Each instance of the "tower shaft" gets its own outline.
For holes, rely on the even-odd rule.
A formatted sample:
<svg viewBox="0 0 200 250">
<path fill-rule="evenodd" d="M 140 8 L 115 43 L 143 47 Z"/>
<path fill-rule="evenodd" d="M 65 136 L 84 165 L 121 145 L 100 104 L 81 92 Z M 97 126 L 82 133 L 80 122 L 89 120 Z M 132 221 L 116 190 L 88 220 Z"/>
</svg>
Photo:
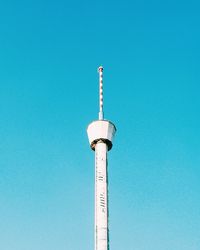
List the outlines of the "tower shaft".
<svg viewBox="0 0 200 250">
<path fill-rule="evenodd" d="M 107 144 L 100 140 L 96 145 L 95 148 L 95 250 L 109 250 L 109 239 L 108 218 L 108 185 L 107 164 L 107 151 L 108 149 Z"/>
</svg>

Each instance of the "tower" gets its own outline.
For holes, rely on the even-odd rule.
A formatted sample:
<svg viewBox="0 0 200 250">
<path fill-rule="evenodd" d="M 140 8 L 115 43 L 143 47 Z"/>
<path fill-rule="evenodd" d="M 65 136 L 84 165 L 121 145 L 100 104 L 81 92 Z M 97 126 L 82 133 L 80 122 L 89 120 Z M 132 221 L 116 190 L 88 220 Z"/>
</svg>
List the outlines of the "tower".
<svg viewBox="0 0 200 250">
<path fill-rule="evenodd" d="M 98 69 L 99 75 L 99 119 L 90 123 L 87 129 L 87 132 L 91 149 L 95 152 L 95 250 L 109 250 L 109 230 L 108 219 L 109 215 L 108 210 L 109 212 L 108 205 L 108 166 L 107 153 L 112 147 L 112 143 L 114 135 L 115 135 L 116 129 L 115 125 L 111 122 L 107 120 L 104 120 L 103 105 L 103 68 L 101 65 Z"/>
</svg>

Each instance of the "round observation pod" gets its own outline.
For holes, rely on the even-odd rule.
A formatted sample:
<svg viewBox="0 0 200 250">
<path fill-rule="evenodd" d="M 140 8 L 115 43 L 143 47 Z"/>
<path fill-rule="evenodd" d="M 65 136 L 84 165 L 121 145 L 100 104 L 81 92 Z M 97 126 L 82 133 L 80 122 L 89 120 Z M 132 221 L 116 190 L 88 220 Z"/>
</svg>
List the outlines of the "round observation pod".
<svg viewBox="0 0 200 250">
<path fill-rule="evenodd" d="M 94 122 L 90 123 L 87 129 L 87 132 L 89 140 L 90 145 L 92 150 L 95 150 L 95 147 L 98 142 L 101 141 L 107 144 L 109 151 L 112 147 L 112 142 L 116 131 L 116 127 L 115 126 L 112 122 L 105 120 L 99 120 L 95 121 L 92 121 Z"/>
</svg>

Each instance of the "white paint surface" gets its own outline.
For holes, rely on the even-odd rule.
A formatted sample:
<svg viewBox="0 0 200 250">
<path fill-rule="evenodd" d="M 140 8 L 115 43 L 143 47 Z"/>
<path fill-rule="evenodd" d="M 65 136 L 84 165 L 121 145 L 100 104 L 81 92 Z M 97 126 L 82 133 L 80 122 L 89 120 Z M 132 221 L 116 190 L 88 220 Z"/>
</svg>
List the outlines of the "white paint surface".
<svg viewBox="0 0 200 250">
<path fill-rule="evenodd" d="M 90 123 L 87 129 L 87 131 L 90 145 L 94 140 L 102 139 L 106 139 L 110 141 L 111 143 L 113 140 L 113 138 L 116 131 L 114 124 L 109 121 L 103 120 L 99 120 L 95 121 L 92 121 L 94 122 Z"/>
<path fill-rule="evenodd" d="M 95 151 L 95 250 L 108 250 L 109 248 L 109 240 L 108 219 L 108 192 L 107 159 L 107 145 L 100 141 L 96 144 Z"/>
</svg>

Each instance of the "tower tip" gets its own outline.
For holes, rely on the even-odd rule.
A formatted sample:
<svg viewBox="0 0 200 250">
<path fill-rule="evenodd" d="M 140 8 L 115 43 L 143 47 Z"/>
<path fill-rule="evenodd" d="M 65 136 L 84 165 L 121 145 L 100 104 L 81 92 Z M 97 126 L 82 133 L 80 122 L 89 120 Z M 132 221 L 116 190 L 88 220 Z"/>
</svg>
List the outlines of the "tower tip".
<svg viewBox="0 0 200 250">
<path fill-rule="evenodd" d="M 98 72 L 103 72 L 103 66 L 99 66 L 98 68 Z"/>
</svg>

